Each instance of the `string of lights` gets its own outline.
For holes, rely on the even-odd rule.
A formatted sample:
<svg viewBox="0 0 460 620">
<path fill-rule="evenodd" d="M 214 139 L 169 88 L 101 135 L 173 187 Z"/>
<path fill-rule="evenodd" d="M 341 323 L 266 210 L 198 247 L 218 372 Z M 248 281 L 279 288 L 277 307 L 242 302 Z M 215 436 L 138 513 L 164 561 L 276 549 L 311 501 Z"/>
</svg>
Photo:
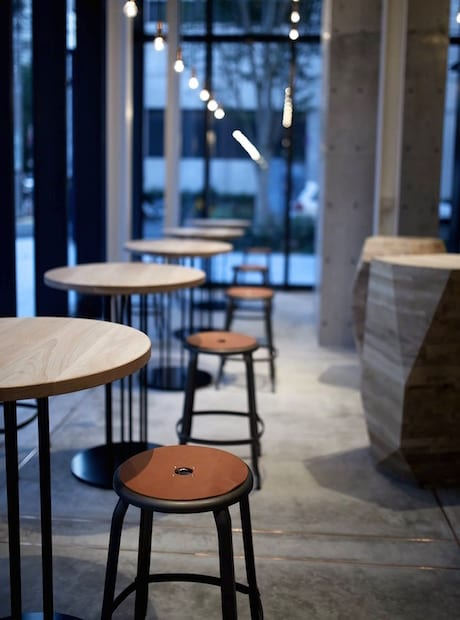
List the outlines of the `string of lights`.
<svg viewBox="0 0 460 620">
<path fill-rule="evenodd" d="M 213 113 L 215 118 L 219 120 L 225 117 L 225 111 L 222 105 L 217 101 L 212 93 L 204 85 L 199 92 L 199 97 L 202 102 L 206 104 L 208 110 Z M 298 25 L 301 20 L 299 5 L 300 0 L 291 0 L 290 25 L 288 36 L 291 41 L 296 41 L 299 37 Z M 154 49 L 159 52 L 163 50 L 167 42 L 162 21 L 157 21 L 156 30 L 153 40 Z M 122 10 L 127 18 L 135 18 L 138 14 L 138 9 L 135 0 L 126 0 Z M 174 65 L 174 70 L 178 73 L 183 73 L 186 68 L 183 57 L 181 47 L 179 44 Z M 197 75 L 196 68 L 192 65 L 188 82 L 189 89 L 198 90 L 200 83 Z M 292 113 L 292 102 L 288 96 L 286 96 L 284 114 Z M 287 122 L 285 117 L 283 123 Z"/>
</svg>

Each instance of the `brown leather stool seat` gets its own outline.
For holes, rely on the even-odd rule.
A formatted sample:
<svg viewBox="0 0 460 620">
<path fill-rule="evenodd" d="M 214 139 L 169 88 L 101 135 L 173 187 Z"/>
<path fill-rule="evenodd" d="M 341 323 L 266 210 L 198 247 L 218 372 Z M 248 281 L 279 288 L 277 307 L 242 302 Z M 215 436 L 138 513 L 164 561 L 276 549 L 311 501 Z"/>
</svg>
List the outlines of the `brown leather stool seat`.
<svg viewBox="0 0 460 620">
<path fill-rule="evenodd" d="M 190 353 L 182 418 L 177 423 L 176 429 L 180 444 L 195 443 L 199 444 L 224 446 L 231 445 L 243 445 L 247 444 L 251 446 L 251 462 L 257 489 L 261 488 L 258 458 L 261 452 L 260 443 L 260 438 L 264 430 L 263 422 L 257 414 L 256 399 L 254 380 L 253 353 L 259 346 L 255 338 L 242 333 L 223 331 L 207 331 L 189 335 L 184 345 Z M 229 356 L 238 356 L 244 360 L 246 371 L 246 383 L 248 407 L 247 411 L 238 411 L 226 409 L 214 410 L 195 410 L 194 405 L 195 392 L 198 386 L 198 358 L 200 354 L 208 354 L 220 356 L 222 360 Z M 193 417 L 197 415 L 229 415 L 249 418 L 249 438 L 238 438 L 218 439 L 193 436 L 192 429 Z"/>
<path fill-rule="evenodd" d="M 224 329 L 231 330 L 234 320 L 241 318 L 256 320 L 262 319 L 264 323 L 265 338 L 263 342 L 259 342 L 259 346 L 267 349 L 268 354 L 266 358 L 262 358 L 254 359 L 255 362 L 264 361 L 268 361 L 272 391 L 275 391 L 276 386 L 275 365 L 276 350 L 274 346 L 272 320 L 274 291 L 271 287 L 253 286 L 230 286 L 226 291 L 227 303 Z M 218 385 L 222 377 L 225 360 L 222 359 L 218 375 L 217 383 Z"/>
<path fill-rule="evenodd" d="M 159 447 L 137 454 L 123 463 L 114 473 L 114 488 L 119 497 L 112 519 L 103 601 L 102 620 L 110 619 L 114 611 L 131 593 L 135 592 L 134 616 L 135 620 L 145 618 L 147 613 L 149 583 L 171 581 L 188 581 L 220 586 L 221 594 L 222 617 L 226 620 L 237 619 L 236 591 L 248 594 L 252 620 L 264 618 L 256 578 L 251 523 L 248 497 L 253 485 L 253 477 L 247 465 L 235 455 L 216 448 L 183 445 Z M 218 537 L 220 577 L 191 573 L 150 573 L 150 562 L 154 511 L 164 513 L 189 514 L 194 513 L 213 512 Z M 125 588 L 115 598 L 115 592 L 120 544 L 124 518 L 130 504 L 140 509 L 140 518 L 137 574 L 133 582 Z M 239 502 L 247 579 L 247 585 L 235 581 L 231 519 L 228 507 Z M 183 601 L 186 610 L 187 601 Z"/>
</svg>

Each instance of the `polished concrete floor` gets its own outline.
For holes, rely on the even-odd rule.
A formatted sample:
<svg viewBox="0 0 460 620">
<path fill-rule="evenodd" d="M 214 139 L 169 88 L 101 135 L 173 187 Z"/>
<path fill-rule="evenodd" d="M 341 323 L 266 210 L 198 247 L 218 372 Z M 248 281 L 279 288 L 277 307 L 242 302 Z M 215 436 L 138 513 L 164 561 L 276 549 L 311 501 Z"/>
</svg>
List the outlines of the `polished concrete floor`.
<svg viewBox="0 0 460 620">
<path fill-rule="evenodd" d="M 265 363 L 256 364 L 258 409 L 266 424 L 261 462 L 263 489 L 250 494 L 258 579 L 267 620 L 320 619 L 460 619 L 460 490 L 423 490 L 377 473 L 371 458 L 359 390 L 360 370 L 355 352 L 318 347 L 316 339 L 316 295 L 312 293 L 280 293 L 276 295 L 274 322 L 276 334 L 278 383 L 276 393 L 271 392 Z M 98 388 L 51 399 L 55 610 L 89 620 L 99 618 L 101 604 L 110 517 L 116 502 L 116 494 L 81 483 L 70 473 L 70 461 L 76 451 L 104 442 L 104 390 Z M 217 573 L 216 540 L 213 521 L 209 515 L 183 516 L 159 516 L 155 519 L 152 564 L 159 571 L 173 570 Z M 20 430 L 23 594 L 25 610 L 40 610 L 39 518 L 36 435 L 34 423 Z M 220 618 L 218 589 L 196 584 L 156 584 L 151 586 L 148 619 L 198 620 Z M 149 390 L 149 438 L 162 444 L 176 444 L 175 425 L 182 407 L 183 393 Z M 228 364 L 225 382 L 218 391 L 212 385 L 199 390 L 197 404 L 202 408 L 242 406 L 245 396 L 241 363 Z M 1 464 L 0 543 L 0 617 L 9 614 L 8 560 L 3 445 L 0 437 Z M 137 513 L 130 509 L 123 537 L 119 576 L 121 585 L 130 579 L 136 566 Z M 244 581 L 238 514 L 233 511 L 237 576 Z M 238 419 L 215 421 L 212 427 L 236 433 Z M 133 619 L 132 600 L 126 601 L 113 617 Z M 249 618 L 246 596 L 238 595 L 239 618 Z M 214 373 L 217 359 L 203 356 L 200 366 Z M 256 322 L 234 325 L 243 331 L 255 331 Z M 247 459 L 247 449 L 239 446 L 234 452 Z"/>
</svg>

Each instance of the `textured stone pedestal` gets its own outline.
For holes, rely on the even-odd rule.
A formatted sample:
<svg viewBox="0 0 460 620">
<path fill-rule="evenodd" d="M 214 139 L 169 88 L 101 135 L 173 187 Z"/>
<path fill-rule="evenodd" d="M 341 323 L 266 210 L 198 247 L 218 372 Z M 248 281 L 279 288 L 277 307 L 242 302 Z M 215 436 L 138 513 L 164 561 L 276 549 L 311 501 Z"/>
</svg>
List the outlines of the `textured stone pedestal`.
<svg viewBox="0 0 460 620">
<path fill-rule="evenodd" d="M 380 468 L 425 486 L 446 486 L 460 483 L 460 254 L 443 254 L 382 257 L 371 261 L 362 362 L 362 378 L 361 391 L 367 426 L 373 453 Z"/>
<path fill-rule="evenodd" d="M 380 256 L 391 255 L 420 254 L 430 254 L 446 252 L 445 244 L 441 239 L 430 237 L 384 236 L 371 236 L 365 240 L 353 283 L 352 300 L 353 334 L 358 354 L 362 352 L 364 333 L 370 264 L 372 259 Z"/>
</svg>

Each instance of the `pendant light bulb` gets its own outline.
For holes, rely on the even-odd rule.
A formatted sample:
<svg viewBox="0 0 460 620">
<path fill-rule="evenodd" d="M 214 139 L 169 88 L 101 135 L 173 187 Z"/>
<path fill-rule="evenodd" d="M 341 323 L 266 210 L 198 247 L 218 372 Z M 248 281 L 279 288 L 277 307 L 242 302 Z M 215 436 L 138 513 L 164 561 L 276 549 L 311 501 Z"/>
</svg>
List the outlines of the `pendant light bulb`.
<svg viewBox="0 0 460 620">
<path fill-rule="evenodd" d="M 193 67 L 191 71 L 191 74 L 188 82 L 189 88 L 193 89 L 194 90 L 198 88 L 199 84 L 198 78 L 197 77 L 195 68 Z"/>
<path fill-rule="evenodd" d="M 460 23 L 460 11 L 458 11 L 456 17 L 456 21 L 459 25 Z"/>
<path fill-rule="evenodd" d="M 126 17 L 131 18 L 133 18 L 137 16 L 138 12 L 138 8 L 136 4 L 135 0 L 127 0 L 124 5 L 123 7 L 123 11 Z"/>
<path fill-rule="evenodd" d="M 179 73 L 183 72 L 185 67 L 184 64 L 182 56 L 182 51 L 180 47 L 179 47 L 177 51 L 176 58 L 174 65 L 174 70 Z"/>
<path fill-rule="evenodd" d="M 299 37 L 299 33 L 297 29 L 292 27 L 289 33 L 289 38 L 293 41 L 297 40 Z"/>
<path fill-rule="evenodd" d="M 208 90 L 205 88 L 203 88 L 200 92 L 200 97 L 201 101 L 206 102 L 210 98 L 210 94 Z"/>
<path fill-rule="evenodd" d="M 214 112 L 216 111 L 218 107 L 218 103 L 217 102 L 214 98 L 210 98 L 208 101 L 207 106 L 208 110 L 212 112 Z"/>
<path fill-rule="evenodd" d="M 162 22 L 158 20 L 157 24 L 157 28 L 154 40 L 154 49 L 157 51 L 162 51 L 164 48 L 164 39 L 162 27 Z"/>
<path fill-rule="evenodd" d="M 218 120 L 224 119 L 225 113 L 224 109 L 220 106 L 218 106 L 218 107 L 214 112 L 214 117 Z"/>
</svg>

